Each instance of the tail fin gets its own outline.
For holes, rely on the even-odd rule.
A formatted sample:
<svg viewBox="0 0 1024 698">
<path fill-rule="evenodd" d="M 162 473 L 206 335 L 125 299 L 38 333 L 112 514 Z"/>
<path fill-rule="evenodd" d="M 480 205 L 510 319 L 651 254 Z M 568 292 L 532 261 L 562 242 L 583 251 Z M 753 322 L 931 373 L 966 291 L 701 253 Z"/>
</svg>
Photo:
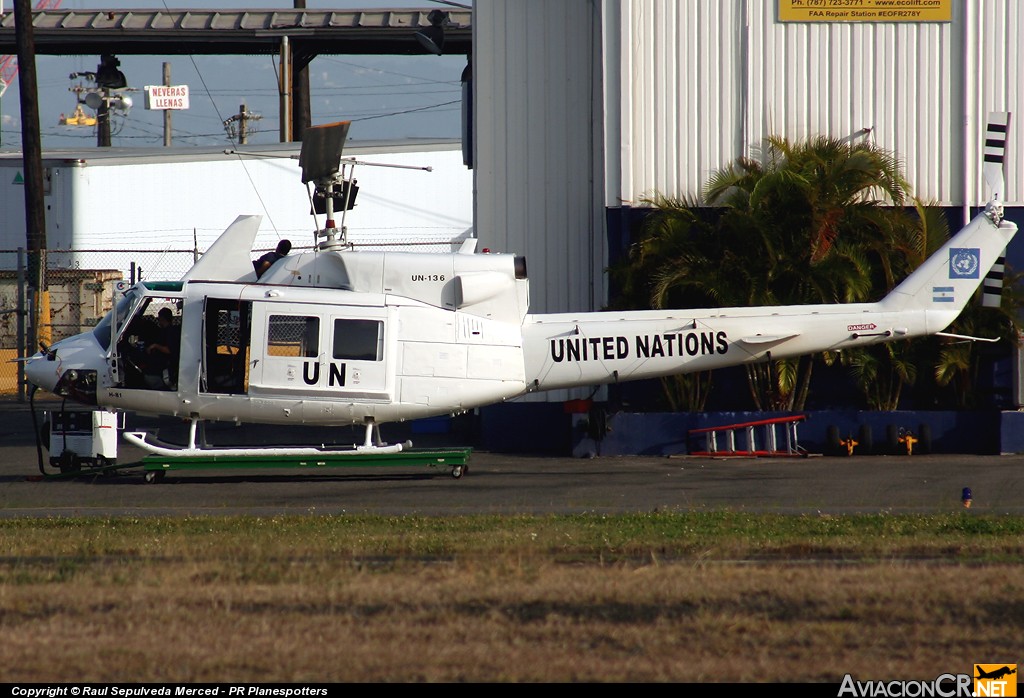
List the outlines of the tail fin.
<svg viewBox="0 0 1024 698">
<path fill-rule="evenodd" d="M 990 113 L 985 137 L 983 174 L 992 192 L 992 197 L 984 212 L 980 213 L 885 298 L 882 303 L 888 310 L 917 309 L 933 310 L 947 324 L 955 320 L 984 279 L 985 285 L 985 305 L 999 306 L 1006 246 L 1018 230 L 1016 224 L 1003 220 L 1001 198 L 1004 194 L 1003 168 L 1009 112 Z"/>
<path fill-rule="evenodd" d="M 253 242 L 258 232 L 262 219 L 261 215 L 239 215 L 208 249 L 205 253 L 181 279 L 181 281 L 197 280 L 240 281 L 253 282 L 256 278 L 250 258 Z"/>
<path fill-rule="evenodd" d="M 1017 225 L 1008 221 L 994 222 L 987 211 L 977 216 L 890 293 L 882 302 L 893 309 L 930 309 L 952 313 L 951 321 L 960 313 L 986 276 L 1003 258 L 1003 252 L 1017 230 Z"/>
</svg>

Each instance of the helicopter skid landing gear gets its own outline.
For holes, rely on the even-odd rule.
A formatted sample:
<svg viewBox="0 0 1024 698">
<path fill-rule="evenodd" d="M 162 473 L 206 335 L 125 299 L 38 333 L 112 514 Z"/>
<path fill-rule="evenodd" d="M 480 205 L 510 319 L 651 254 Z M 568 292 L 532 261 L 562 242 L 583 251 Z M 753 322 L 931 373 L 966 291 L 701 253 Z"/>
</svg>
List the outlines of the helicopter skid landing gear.
<svg viewBox="0 0 1024 698">
<path fill-rule="evenodd" d="M 361 453 L 395 453 L 412 449 L 413 445 L 411 441 L 407 441 L 399 444 L 387 444 L 381 439 L 379 425 L 375 422 L 371 420 L 367 420 L 365 424 L 365 436 L 363 444 L 355 446 L 355 450 Z"/>
<path fill-rule="evenodd" d="M 187 446 L 183 446 L 162 442 L 143 431 L 123 431 L 122 436 L 126 441 L 150 454 L 170 458 L 204 458 L 304 457 L 315 458 L 326 455 L 339 456 L 366 456 L 395 454 L 411 451 L 413 447 L 412 441 L 393 444 L 387 444 L 380 441 L 376 425 L 371 422 L 366 425 L 366 439 L 362 445 L 356 444 L 346 447 L 265 446 L 261 447 L 240 446 L 236 447 L 214 447 L 205 443 L 205 439 L 200 439 L 201 444 L 197 444 L 196 422 L 193 421 L 190 426 Z"/>
<path fill-rule="evenodd" d="M 372 421 L 364 422 L 365 432 L 363 443 L 337 447 L 322 445 L 318 447 L 293 446 L 233 447 L 216 447 L 207 444 L 201 433 L 197 433 L 197 425 L 194 420 L 189 429 L 188 444 L 184 446 L 162 442 L 141 431 L 124 431 L 122 435 L 125 440 L 148 453 L 141 463 L 145 469 L 145 483 L 159 483 L 170 470 L 235 470 L 266 467 L 317 469 L 324 467 L 397 467 L 424 466 L 446 468 L 453 479 L 461 479 L 468 471 L 467 461 L 472 450 L 468 448 L 413 450 L 411 442 L 388 444 L 381 441 L 378 426 Z"/>
</svg>

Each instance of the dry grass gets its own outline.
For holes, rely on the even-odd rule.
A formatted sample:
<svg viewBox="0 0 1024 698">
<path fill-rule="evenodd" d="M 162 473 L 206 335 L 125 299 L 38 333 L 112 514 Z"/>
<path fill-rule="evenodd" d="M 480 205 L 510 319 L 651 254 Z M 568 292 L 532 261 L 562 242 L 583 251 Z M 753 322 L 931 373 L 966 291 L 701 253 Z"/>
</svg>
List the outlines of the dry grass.
<svg viewBox="0 0 1024 698">
<path fill-rule="evenodd" d="M 1021 520 L 952 517 L 866 517 L 837 520 L 721 515 L 653 515 L 632 517 L 382 518 L 0 521 L 0 682 L 55 681 L 281 682 L 483 681 L 488 682 L 839 681 L 846 672 L 865 679 L 920 678 L 970 671 L 974 662 L 1013 662 L 1024 617 Z"/>
</svg>

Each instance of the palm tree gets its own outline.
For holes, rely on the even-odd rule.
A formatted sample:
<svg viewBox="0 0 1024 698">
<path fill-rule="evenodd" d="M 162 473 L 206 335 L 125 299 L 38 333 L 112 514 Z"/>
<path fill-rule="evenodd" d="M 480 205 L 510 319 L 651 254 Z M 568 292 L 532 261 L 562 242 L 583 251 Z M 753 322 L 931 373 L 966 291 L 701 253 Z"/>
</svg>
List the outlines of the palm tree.
<svg viewBox="0 0 1024 698">
<path fill-rule="evenodd" d="M 624 290 L 624 307 L 705 307 L 852 302 L 879 299 L 948 239 L 950 229 L 942 212 L 913 198 L 895 157 L 875 146 L 819 137 L 795 143 L 781 137 L 767 138 L 759 159 L 740 158 L 713 174 L 703 190 L 703 201 L 717 209 L 702 208 L 700 200 L 656 195 L 646 202 L 653 208 L 627 260 L 612 270 Z M 931 338 L 845 351 L 841 358 L 859 385 L 871 409 L 896 409 L 904 386 L 914 382 L 924 361 L 934 361 L 933 373 L 938 386 L 952 386 L 958 407 L 970 407 L 981 355 L 973 343 L 943 343 L 937 350 Z M 748 386 L 756 409 L 803 409 L 814 367 L 813 356 L 747 365 Z M 1001 310 L 969 306 L 949 331 L 972 336 L 1002 336 L 1004 343 L 1018 343 L 1021 327 L 1017 319 L 1024 300 L 1008 273 Z M 710 374 L 664 380 L 669 404 L 674 408 L 703 409 L 710 387 Z"/>
<path fill-rule="evenodd" d="M 713 284 L 701 285 L 701 279 L 707 278 L 709 258 L 702 246 L 714 237 L 713 225 L 694 199 L 657 196 L 648 202 L 653 208 L 644 221 L 641 238 L 631 246 L 628 257 L 608 270 L 618 289 L 611 307 L 622 309 L 647 309 L 653 307 L 652 301 L 656 296 L 676 307 L 716 305 L 715 296 L 719 289 Z M 669 376 L 661 379 L 662 392 L 670 410 L 696 412 L 704 410 L 712 385 L 712 371 Z M 667 259 L 672 261 L 673 266 L 685 269 L 691 283 L 687 286 L 677 285 L 670 289 L 654 289 Z"/>
<path fill-rule="evenodd" d="M 713 174 L 703 190 L 703 201 L 717 209 L 713 217 L 694 200 L 655 195 L 648 202 L 653 209 L 619 276 L 635 304 L 641 303 L 640 293 L 645 290 L 650 307 L 734 306 L 849 302 L 866 301 L 901 278 L 910 258 L 923 249 L 917 229 L 900 209 L 909 198 L 909 187 L 901 175 L 898 161 L 890 154 L 872 145 L 819 137 L 796 143 L 780 137 L 767 138 L 759 159 L 741 158 Z M 810 356 L 747 366 L 747 379 L 757 409 L 802 409 L 808 393 L 814 363 Z"/>
<path fill-rule="evenodd" d="M 864 395 L 869 409 L 887 411 L 897 410 L 902 393 L 902 388 L 915 382 L 917 377 L 916 348 L 915 341 L 909 341 L 888 343 L 855 349 L 843 353 L 843 363 L 848 366 L 854 379 Z"/>
<path fill-rule="evenodd" d="M 1024 307 L 1024 296 L 1020 292 L 1019 282 L 1024 274 L 1009 272 L 1005 274 L 1001 305 L 997 308 L 983 307 L 976 297 L 950 326 L 950 333 L 976 337 L 998 338 L 1003 346 L 1019 346 L 1021 333 L 1024 328 L 1021 323 L 1021 311 Z M 974 389 L 979 372 L 981 353 L 975 342 L 959 340 L 946 340 L 940 347 L 935 365 L 935 378 L 938 386 L 952 386 L 956 406 L 961 409 L 975 408 L 977 395 Z"/>
<path fill-rule="evenodd" d="M 743 158 L 713 174 L 703 192 L 707 203 L 724 207 L 724 216 L 742 237 L 736 243 L 754 241 L 762 298 L 747 298 L 748 304 L 798 304 L 867 301 L 879 286 L 889 289 L 908 251 L 905 239 L 914 239 L 899 211 L 911 194 L 895 157 L 870 144 L 819 137 L 796 143 L 780 137 L 767 138 L 760 162 Z M 815 361 L 811 356 L 748 366 L 748 379 L 758 408 L 795 410 L 804 408 Z"/>
<path fill-rule="evenodd" d="M 867 254 L 875 261 L 876 274 L 875 285 L 885 294 L 921 264 L 949 238 L 949 228 L 947 219 L 938 206 L 927 206 L 915 197 L 913 212 L 905 210 L 890 210 L 885 216 L 877 216 L 877 229 L 886 231 L 882 238 L 865 240 L 862 244 Z M 927 353 L 921 349 L 934 340 L 926 339 L 914 339 L 905 341 L 858 348 L 843 352 L 841 362 L 850 369 L 851 375 L 864 396 L 869 409 L 890 411 L 898 409 L 903 387 L 915 383 L 918 374 L 919 363 Z"/>
<path fill-rule="evenodd" d="M 909 196 L 909 186 L 900 171 L 900 163 L 892 154 L 869 143 L 857 143 L 821 136 L 794 143 L 783 137 L 771 136 L 766 139 L 761 163 L 744 158 L 714 173 L 705 187 L 704 196 L 707 203 L 746 210 L 757 216 L 772 213 L 771 221 L 792 231 L 792 241 L 809 242 L 809 259 L 813 265 L 824 259 L 837 239 L 852 228 L 861 232 L 878 224 L 878 214 L 886 210 L 883 205 L 902 207 Z"/>
</svg>

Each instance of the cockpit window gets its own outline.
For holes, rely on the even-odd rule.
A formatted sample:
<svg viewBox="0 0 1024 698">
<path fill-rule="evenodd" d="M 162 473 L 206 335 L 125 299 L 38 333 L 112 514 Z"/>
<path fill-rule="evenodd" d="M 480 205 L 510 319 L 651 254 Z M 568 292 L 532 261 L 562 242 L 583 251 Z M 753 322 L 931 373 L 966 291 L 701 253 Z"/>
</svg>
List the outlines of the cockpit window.
<svg viewBox="0 0 1024 698">
<path fill-rule="evenodd" d="M 118 324 L 117 331 L 120 331 L 129 315 L 133 305 L 140 297 L 133 288 L 127 292 L 117 303 L 116 308 L 116 315 Z M 111 330 L 110 326 L 115 314 L 112 310 L 106 314 L 93 330 L 94 335 L 101 346 L 106 350 L 110 348 Z"/>
</svg>

